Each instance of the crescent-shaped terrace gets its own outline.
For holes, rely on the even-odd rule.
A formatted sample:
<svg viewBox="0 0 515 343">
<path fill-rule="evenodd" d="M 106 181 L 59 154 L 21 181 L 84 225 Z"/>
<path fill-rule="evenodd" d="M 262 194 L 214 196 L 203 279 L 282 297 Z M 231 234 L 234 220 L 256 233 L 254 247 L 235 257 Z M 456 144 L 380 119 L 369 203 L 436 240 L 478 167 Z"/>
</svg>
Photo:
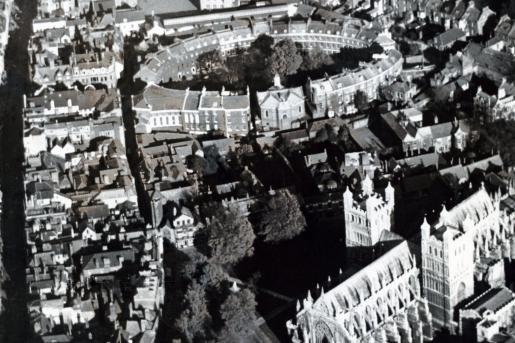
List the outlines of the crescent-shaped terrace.
<svg viewBox="0 0 515 343">
<path fill-rule="evenodd" d="M 348 17 L 342 22 L 324 22 L 310 19 L 304 20 L 275 21 L 271 20 L 256 22 L 252 20 L 244 21 L 239 20 L 204 34 L 194 35 L 181 39 L 177 38 L 177 42 L 149 55 L 134 78 L 152 84 L 156 84 L 193 78 L 197 73 L 197 58 L 203 53 L 214 50 L 219 50 L 225 55 L 229 55 L 237 49 L 246 49 L 261 34 L 271 35 L 276 41 L 290 39 L 308 50 L 317 47 L 329 54 L 335 54 L 345 47 L 366 48 L 375 42 L 381 33 L 381 29 L 364 20 Z M 402 54 L 394 49 L 389 49 L 383 56 L 369 63 L 361 63 L 359 68 L 351 71 L 345 70 L 341 73 L 318 80 L 310 80 L 306 86 L 308 97 L 312 104 L 316 117 L 337 114 L 345 114 L 353 112 L 352 103 L 356 91 L 362 91 L 371 99 L 376 97 L 379 86 L 393 81 L 402 71 Z"/>
</svg>

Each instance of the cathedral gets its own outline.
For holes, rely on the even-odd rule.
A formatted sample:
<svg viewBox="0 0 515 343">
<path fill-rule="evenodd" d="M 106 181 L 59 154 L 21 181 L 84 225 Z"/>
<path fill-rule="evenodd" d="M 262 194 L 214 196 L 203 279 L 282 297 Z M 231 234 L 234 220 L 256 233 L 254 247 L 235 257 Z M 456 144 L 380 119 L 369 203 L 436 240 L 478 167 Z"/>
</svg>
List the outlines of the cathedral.
<svg viewBox="0 0 515 343">
<path fill-rule="evenodd" d="M 335 287 L 325 292 L 323 288 L 307 295 L 305 299 L 297 304 L 297 315 L 295 319 L 286 323 L 293 342 L 315 343 L 328 342 L 371 343 L 402 342 L 419 343 L 432 338 L 432 320 L 427 301 L 423 298 L 420 283 L 420 269 L 417 261 L 419 248 L 391 231 L 395 198 L 394 188 L 390 184 L 384 189 L 384 197 L 374 190 L 373 182 L 367 175 L 361 185 L 361 191 L 354 193 L 347 189 L 343 195 L 345 222 L 346 245 L 351 257 L 372 257 L 379 254 L 378 258 Z"/>
<path fill-rule="evenodd" d="M 515 192 L 512 187 L 506 195 L 499 193 L 489 194 L 483 186 L 449 210 L 444 205 L 437 221 L 431 224 L 424 218 L 419 235 L 408 241 L 392 232 L 395 189 L 388 183 L 383 196 L 375 192 L 372 180 L 367 177 L 362 181 L 360 192 L 345 191 L 343 195 L 346 243 L 348 250 L 372 251 L 370 256 L 375 259 L 350 277 L 331 288 L 318 288 L 313 292 L 308 291 L 307 297 L 297 304 L 297 314 L 295 318 L 287 322 L 287 328 L 293 343 L 358 342 L 362 343 L 383 342 L 412 343 L 432 339 L 433 329 L 448 328 L 452 333 L 461 334 L 465 325 L 472 341 L 491 337 L 513 322 L 510 314 L 515 310 L 515 294 L 504 288 L 504 259 L 511 259 L 514 250 Z M 505 305 L 497 306 L 500 301 Z M 483 307 L 490 309 L 483 312 Z"/>
<path fill-rule="evenodd" d="M 369 343 L 408 342 L 419 343 L 432 338 L 432 322 L 428 304 L 421 295 L 419 279 L 420 270 L 417 265 L 415 247 L 406 241 L 402 241 L 375 261 L 326 293 L 322 287 L 313 297 L 310 291 L 302 303 L 297 304 L 297 315 L 294 320 L 288 322 L 287 326 L 293 342 L 315 343 L 330 342 L 354 343 L 363 342 Z"/>
</svg>

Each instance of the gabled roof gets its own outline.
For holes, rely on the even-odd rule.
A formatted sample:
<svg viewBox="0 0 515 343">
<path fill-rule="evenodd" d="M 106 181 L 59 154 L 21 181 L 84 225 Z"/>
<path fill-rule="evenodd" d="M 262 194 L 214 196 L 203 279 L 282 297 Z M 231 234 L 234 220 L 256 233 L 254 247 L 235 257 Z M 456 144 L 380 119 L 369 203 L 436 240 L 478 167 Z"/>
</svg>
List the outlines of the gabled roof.
<svg viewBox="0 0 515 343">
<path fill-rule="evenodd" d="M 440 46 L 443 47 L 448 45 L 454 42 L 459 39 L 467 37 L 466 36 L 466 34 L 461 29 L 457 28 L 453 28 L 451 29 L 446 31 L 442 33 L 435 38 L 435 42 Z"/>
<path fill-rule="evenodd" d="M 257 92 L 257 95 L 259 106 L 263 108 L 275 108 L 279 107 L 281 103 L 283 103 L 291 105 L 295 105 L 304 100 L 304 94 L 301 86 L 296 88 L 274 89 L 269 90 L 264 92 Z"/>
<path fill-rule="evenodd" d="M 77 213 L 79 216 L 86 215 L 88 219 L 103 219 L 109 217 L 110 213 L 108 206 L 104 204 L 96 204 L 94 205 L 84 206 L 77 208 Z"/>
<path fill-rule="evenodd" d="M 81 254 L 83 258 L 81 266 L 82 270 L 90 270 L 99 268 L 103 268 L 107 265 L 104 264 L 106 258 L 109 262 L 111 267 L 121 266 L 120 261 L 120 256 L 125 261 L 135 261 L 135 253 L 133 248 L 124 248 L 120 249 L 102 251 L 102 250 L 95 252 L 87 254 Z"/>
<path fill-rule="evenodd" d="M 464 309 L 476 311 L 480 316 L 485 311 L 489 310 L 495 313 L 504 306 L 511 302 L 515 301 L 515 295 L 509 288 L 502 286 L 504 287 L 491 288 L 477 297 L 472 301 L 464 306 Z"/>
<path fill-rule="evenodd" d="M 485 218 L 494 211 L 494 205 L 492 200 L 484 188 L 483 187 L 447 212 L 442 219 L 444 225 L 450 225 L 455 228 L 460 229 L 464 220 L 467 217 L 475 223 L 476 223 Z"/>
</svg>

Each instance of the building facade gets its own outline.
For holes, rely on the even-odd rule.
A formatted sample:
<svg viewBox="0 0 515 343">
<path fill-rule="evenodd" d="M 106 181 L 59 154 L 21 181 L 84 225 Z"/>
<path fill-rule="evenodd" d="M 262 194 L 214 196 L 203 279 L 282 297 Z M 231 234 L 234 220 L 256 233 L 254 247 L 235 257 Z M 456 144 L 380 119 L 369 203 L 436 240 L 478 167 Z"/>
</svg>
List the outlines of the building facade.
<svg viewBox="0 0 515 343">
<path fill-rule="evenodd" d="M 146 88 L 142 94 L 133 97 L 133 106 L 138 122 L 136 129 L 141 132 L 150 132 L 157 129 L 167 129 L 200 134 L 215 130 L 219 130 L 228 135 L 244 135 L 249 131 L 250 109 L 249 94 L 240 95 L 227 92 L 207 91 L 177 90 L 151 85 Z"/>
<path fill-rule="evenodd" d="M 54 86 L 59 82 L 70 88 L 77 82 L 86 86 L 96 84 L 103 84 L 110 88 L 116 88 L 118 80 L 120 77 L 124 67 L 123 62 L 119 56 L 110 52 L 105 52 L 99 58 L 95 53 L 85 54 L 75 54 L 70 57 L 70 64 L 55 64 L 55 61 L 51 61 L 47 64 L 42 62 L 36 63 L 33 67 L 34 72 L 33 81 L 42 86 Z"/>
<path fill-rule="evenodd" d="M 448 328 L 454 332 L 458 328 L 456 306 L 474 294 L 474 278 L 475 272 L 483 257 L 498 258 L 508 257 L 507 253 L 503 248 L 513 235 L 512 229 L 503 228 L 500 224 L 501 219 L 500 206 L 501 199 L 498 194 L 491 196 L 482 187 L 478 191 L 448 211 L 444 208 L 440 214 L 440 219 L 435 225 L 429 225 L 425 220 L 421 227 L 421 244 L 423 293 L 429 303 L 435 326 Z"/>
<path fill-rule="evenodd" d="M 365 95 L 370 100 L 377 99 L 379 87 L 393 83 L 400 74 L 402 70 L 403 60 L 402 54 L 396 50 L 389 50 L 384 57 L 379 59 L 372 63 L 362 65 L 360 69 L 356 71 L 348 72 L 316 80 L 309 80 L 306 87 L 308 98 L 315 107 L 314 117 L 319 117 L 339 115 L 352 113 L 356 111 L 354 104 L 354 97 L 359 92 Z"/>
<path fill-rule="evenodd" d="M 362 193 L 355 196 L 348 187 L 343 195 L 345 222 L 345 231 L 347 251 L 351 253 L 352 249 L 365 252 L 372 249 L 380 240 L 383 231 L 390 231 L 393 223 L 393 219 L 395 200 L 395 193 L 394 189 L 389 183 L 387 187 L 384 191 L 384 197 L 374 191 L 373 182 L 367 174 L 362 183 Z"/>
<path fill-rule="evenodd" d="M 203 10 L 213 10 L 220 9 L 237 7 L 241 4 L 239 0 L 200 0 L 200 9 Z"/>
<path fill-rule="evenodd" d="M 267 91 L 263 92 L 257 92 L 257 96 L 261 120 L 261 124 L 264 130 L 272 130 L 276 129 L 283 130 L 294 128 L 299 126 L 301 121 L 306 118 L 304 94 L 302 87 L 290 88 L 283 88 L 280 82 L 280 78 L 277 74 L 274 79 L 274 87 Z"/>
<path fill-rule="evenodd" d="M 431 314 L 426 302 L 421 295 L 418 277 L 420 272 L 416 262 L 416 256 L 408 242 L 404 241 L 335 287 L 325 292 L 323 287 L 312 296 L 310 291 L 302 303 L 297 303 L 297 314 L 295 319 L 287 322 L 287 328 L 293 343 L 345 342 L 360 343 L 412 342 L 421 343 L 432 338 Z"/>
</svg>

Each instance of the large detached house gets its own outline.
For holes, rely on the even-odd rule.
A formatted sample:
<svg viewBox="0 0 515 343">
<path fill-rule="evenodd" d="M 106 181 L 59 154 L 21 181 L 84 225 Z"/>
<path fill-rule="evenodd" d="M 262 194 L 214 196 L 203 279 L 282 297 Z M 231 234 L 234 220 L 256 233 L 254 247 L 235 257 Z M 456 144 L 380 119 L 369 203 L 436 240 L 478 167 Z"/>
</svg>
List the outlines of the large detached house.
<svg viewBox="0 0 515 343">
<path fill-rule="evenodd" d="M 453 147 L 459 150 L 465 149 L 470 132 L 470 127 L 466 120 L 456 120 L 452 122 L 441 123 L 429 126 L 418 127 L 405 116 L 399 114 L 396 116 L 392 113 L 387 113 L 382 115 L 378 122 L 374 125 L 375 133 L 389 146 L 402 146 L 402 152 L 408 156 L 421 153 L 419 152 L 433 150 L 440 153 L 447 152 Z"/>
<path fill-rule="evenodd" d="M 274 87 L 264 92 L 257 92 L 257 96 L 260 112 L 262 126 L 266 130 L 271 130 L 276 129 L 283 130 L 298 127 L 300 123 L 306 117 L 305 108 L 304 93 L 302 87 L 290 88 L 283 88 L 280 82 L 280 78 L 277 74 L 274 79 Z"/>
</svg>

